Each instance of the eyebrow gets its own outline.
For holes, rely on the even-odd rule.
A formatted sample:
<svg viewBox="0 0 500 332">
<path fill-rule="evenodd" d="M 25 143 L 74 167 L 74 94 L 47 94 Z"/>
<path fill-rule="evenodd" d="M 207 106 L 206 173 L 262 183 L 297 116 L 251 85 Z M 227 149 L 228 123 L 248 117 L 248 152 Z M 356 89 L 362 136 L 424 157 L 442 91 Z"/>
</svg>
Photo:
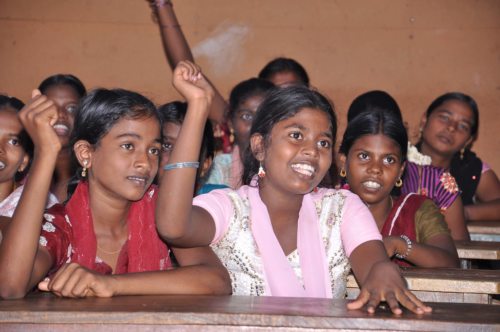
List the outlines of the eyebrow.
<svg viewBox="0 0 500 332">
<path fill-rule="evenodd" d="M 295 124 L 291 124 L 283 128 L 287 129 L 292 128 L 297 128 L 301 130 L 307 131 L 309 129 L 303 126 L 304 125 L 297 124 L 293 123 Z M 324 135 L 331 139 L 333 139 L 333 135 L 328 131 L 326 131 L 321 134 Z"/>
<path fill-rule="evenodd" d="M 138 134 L 134 133 L 124 133 L 116 136 L 117 139 L 131 137 L 129 138 L 142 139 L 142 136 Z M 157 137 L 154 141 L 160 144 L 161 144 L 161 138 L 159 137 Z"/>
<path fill-rule="evenodd" d="M 445 113 L 449 115 L 453 115 L 453 112 L 450 111 L 446 109 L 439 109 L 441 110 L 437 110 L 437 112 Z M 473 122 L 468 120 L 468 119 L 463 118 L 458 120 L 461 121 L 465 122 L 471 126 L 472 126 Z"/>
</svg>

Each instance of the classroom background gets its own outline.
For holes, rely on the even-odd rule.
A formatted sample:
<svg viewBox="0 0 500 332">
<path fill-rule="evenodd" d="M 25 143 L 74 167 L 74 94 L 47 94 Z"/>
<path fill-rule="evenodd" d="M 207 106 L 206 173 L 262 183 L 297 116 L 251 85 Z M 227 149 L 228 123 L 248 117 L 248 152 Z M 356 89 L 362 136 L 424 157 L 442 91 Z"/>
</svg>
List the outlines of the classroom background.
<svg viewBox="0 0 500 332">
<path fill-rule="evenodd" d="M 380 0 L 376 1 L 366 0 L 173 0 L 177 15 L 197 61 L 226 98 L 233 86 L 240 81 L 256 75 L 269 60 L 281 56 L 294 58 L 307 69 L 313 86 L 329 96 L 335 104 L 342 134 L 345 124 L 345 113 L 351 101 L 359 94 L 374 89 L 384 89 L 396 98 L 410 127 L 410 136 L 416 139 L 421 115 L 434 98 L 446 92 L 459 91 L 469 94 L 478 102 L 480 113 L 479 138 L 472 149 L 498 172 L 500 168 L 500 115 L 500 0 Z M 71 73 L 81 78 L 87 87 L 120 87 L 138 91 L 160 103 L 180 98 L 171 86 L 171 71 L 164 56 L 157 25 L 152 21 L 151 10 L 145 0 L 0 0 L 0 91 L 27 101 L 31 91 L 43 78 L 56 73 Z"/>
</svg>

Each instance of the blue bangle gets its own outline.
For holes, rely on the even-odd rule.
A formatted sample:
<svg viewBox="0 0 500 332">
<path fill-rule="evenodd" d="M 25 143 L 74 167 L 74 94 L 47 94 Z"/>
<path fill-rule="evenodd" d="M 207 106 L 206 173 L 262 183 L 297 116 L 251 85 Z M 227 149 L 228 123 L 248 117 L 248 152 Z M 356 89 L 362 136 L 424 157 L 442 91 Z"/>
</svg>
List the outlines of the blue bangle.
<svg viewBox="0 0 500 332">
<path fill-rule="evenodd" d="M 199 168 L 199 162 L 180 162 L 178 163 L 168 164 L 163 167 L 163 169 L 167 171 L 170 170 L 184 168 Z"/>
</svg>

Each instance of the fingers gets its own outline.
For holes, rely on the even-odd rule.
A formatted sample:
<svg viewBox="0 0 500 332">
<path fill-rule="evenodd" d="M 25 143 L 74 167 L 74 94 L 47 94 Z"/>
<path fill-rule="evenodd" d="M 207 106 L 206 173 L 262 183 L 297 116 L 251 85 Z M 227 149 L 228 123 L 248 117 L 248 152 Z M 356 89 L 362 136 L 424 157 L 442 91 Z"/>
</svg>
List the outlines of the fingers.
<svg viewBox="0 0 500 332">
<path fill-rule="evenodd" d="M 405 290 L 405 291 L 398 295 L 397 299 L 404 307 L 413 312 L 420 315 L 425 313 L 429 313 L 432 312 L 432 308 L 428 306 L 427 306 L 416 297 L 411 291 L 407 290 Z"/>
<path fill-rule="evenodd" d="M 402 313 L 402 311 L 399 305 L 395 295 L 393 292 L 390 292 L 386 294 L 385 298 L 387 303 L 391 309 L 392 312 L 396 315 L 401 315 Z"/>
<path fill-rule="evenodd" d="M 175 71 L 186 81 L 196 82 L 197 80 L 201 79 L 202 75 L 201 72 L 201 68 L 197 65 L 189 61 L 180 61 L 177 65 Z"/>
<path fill-rule="evenodd" d="M 40 90 L 36 89 L 35 88 L 32 92 L 32 99 L 34 99 L 36 97 L 41 95 L 41 94 Z"/>
<path fill-rule="evenodd" d="M 360 293 L 357 298 L 353 301 L 347 304 L 347 308 L 350 310 L 356 310 L 361 308 L 368 302 L 370 295 L 366 290 L 362 289 Z"/>
<path fill-rule="evenodd" d="M 89 296 L 89 285 L 92 281 L 92 273 L 86 270 L 86 269 L 75 263 L 63 265 L 50 280 L 45 279 L 44 281 L 40 282 L 38 286 L 40 290 L 53 292 L 55 295 L 64 297 L 77 298 Z"/>
</svg>

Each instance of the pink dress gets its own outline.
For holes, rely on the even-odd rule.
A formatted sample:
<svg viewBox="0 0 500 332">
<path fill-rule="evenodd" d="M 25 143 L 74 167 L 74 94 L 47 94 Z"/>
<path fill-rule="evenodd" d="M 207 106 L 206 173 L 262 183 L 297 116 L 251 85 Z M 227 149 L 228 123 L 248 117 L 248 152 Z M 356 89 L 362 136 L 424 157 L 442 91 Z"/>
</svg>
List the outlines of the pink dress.
<svg viewBox="0 0 500 332">
<path fill-rule="evenodd" d="M 344 190 L 321 189 L 317 192 L 305 195 L 299 215 L 297 241 L 297 249 L 286 257 L 274 233 L 266 207 L 260 199 L 258 188 L 243 186 L 236 191 L 228 189 L 218 190 L 194 198 L 193 204 L 202 207 L 210 213 L 215 222 L 216 232 L 211 246 L 228 270 L 232 281 L 234 295 L 259 295 L 301 297 L 344 298 L 346 293 L 346 277 L 350 269 L 348 258 L 357 246 L 368 241 L 382 239 L 371 213 L 356 195 Z"/>
</svg>

